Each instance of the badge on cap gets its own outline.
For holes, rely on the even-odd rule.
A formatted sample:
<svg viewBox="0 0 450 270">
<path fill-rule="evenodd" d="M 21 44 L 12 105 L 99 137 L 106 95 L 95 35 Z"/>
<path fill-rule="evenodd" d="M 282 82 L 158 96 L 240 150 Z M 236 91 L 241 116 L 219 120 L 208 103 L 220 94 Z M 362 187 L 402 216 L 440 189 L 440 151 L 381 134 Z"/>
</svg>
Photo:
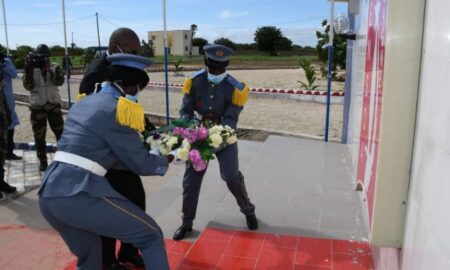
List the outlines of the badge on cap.
<svg viewBox="0 0 450 270">
<path fill-rule="evenodd" d="M 203 47 L 206 56 L 211 59 L 217 61 L 221 62 L 225 62 L 229 60 L 230 56 L 235 52 L 232 49 L 223 45 L 213 44 L 208 44 Z"/>
<path fill-rule="evenodd" d="M 221 57 L 225 54 L 224 53 L 222 50 L 217 50 L 216 52 L 216 56 Z"/>
</svg>

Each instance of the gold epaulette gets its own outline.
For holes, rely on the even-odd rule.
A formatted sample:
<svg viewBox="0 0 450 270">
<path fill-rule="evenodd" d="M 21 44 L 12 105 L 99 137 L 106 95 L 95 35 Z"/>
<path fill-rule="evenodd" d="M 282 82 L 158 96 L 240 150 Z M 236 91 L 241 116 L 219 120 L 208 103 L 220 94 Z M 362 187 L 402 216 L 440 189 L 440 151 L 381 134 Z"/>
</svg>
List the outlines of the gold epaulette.
<svg viewBox="0 0 450 270">
<path fill-rule="evenodd" d="M 189 77 L 186 77 L 186 78 L 183 85 L 182 92 L 184 94 L 189 94 L 191 90 L 192 86 L 192 81 L 193 79 Z"/>
<path fill-rule="evenodd" d="M 76 98 L 77 101 L 79 101 L 85 98 L 86 97 L 87 97 L 86 93 L 81 93 L 83 94 L 78 94 Z"/>
<path fill-rule="evenodd" d="M 234 91 L 232 97 L 232 103 L 237 106 L 239 106 L 241 107 L 245 105 L 248 100 L 249 96 L 249 89 L 246 83 L 245 85 L 243 89 L 241 90 L 237 88 L 234 88 Z"/>
<path fill-rule="evenodd" d="M 116 121 L 120 124 L 124 126 L 128 127 L 139 132 L 143 132 L 145 129 L 145 121 L 144 110 L 141 104 L 130 100 L 123 97 L 119 97 L 116 110 Z"/>
</svg>

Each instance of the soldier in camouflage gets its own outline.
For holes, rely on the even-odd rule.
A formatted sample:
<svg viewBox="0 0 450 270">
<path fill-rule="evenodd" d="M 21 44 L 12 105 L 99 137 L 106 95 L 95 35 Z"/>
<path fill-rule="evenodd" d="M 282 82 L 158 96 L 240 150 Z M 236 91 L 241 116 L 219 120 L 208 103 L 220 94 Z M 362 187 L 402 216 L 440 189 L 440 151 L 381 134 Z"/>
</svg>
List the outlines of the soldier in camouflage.
<svg viewBox="0 0 450 270">
<path fill-rule="evenodd" d="M 57 140 L 59 140 L 62 134 L 64 122 L 61 110 L 61 99 L 58 88 L 64 83 L 64 71 L 57 65 L 49 62 L 50 51 L 47 45 L 41 43 L 37 48 L 35 53 L 29 55 L 26 60 L 25 69 L 25 73 L 23 77 L 23 84 L 26 89 L 30 91 L 30 106 L 31 116 L 30 118 L 34 135 L 37 155 L 40 161 L 39 169 L 44 172 L 47 168 L 46 142 L 47 120 Z"/>
<path fill-rule="evenodd" d="M 5 182 L 4 178 L 5 174 L 5 169 L 4 169 L 7 152 L 7 135 L 8 127 L 11 122 L 11 113 L 8 108 L 6 98 L 4 92 L 5 85 L 2 79 L 0 82 L 0 198 L 4 198 L 2 192 L 7 193 L 11 193 L 16 192 L 16 188 L 12 186 Z"/>
</svg>

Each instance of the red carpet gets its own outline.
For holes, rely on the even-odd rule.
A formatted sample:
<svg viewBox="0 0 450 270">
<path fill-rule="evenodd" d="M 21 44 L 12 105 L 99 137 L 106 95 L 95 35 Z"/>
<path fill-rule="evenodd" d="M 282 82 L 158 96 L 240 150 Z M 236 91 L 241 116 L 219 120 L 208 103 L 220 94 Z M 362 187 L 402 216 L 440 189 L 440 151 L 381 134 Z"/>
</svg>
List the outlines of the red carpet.
<svg viewBox="0 0 450 270">
<path fill-rule="evenodd" d="M 373 269 L 370 248 L 366 243 L 336 240 L 300 237 L 224 230 L 212 228 L 206 228 L 194 244 L 189 242 L 166 240 L 166 245 L 171 269 L 196 270 L 207 269 L 236 270 L 273 269 L 282 270 L 286 269 L 301 270 L 362 270 Z M 53 231 L 32 229 L 25 226 L 0 224 L 0 269 L 17 270 L 33 269 L 38 270 L 69 270 L 76 269 L 76 261 L 57 233 Z"/>
</svg>

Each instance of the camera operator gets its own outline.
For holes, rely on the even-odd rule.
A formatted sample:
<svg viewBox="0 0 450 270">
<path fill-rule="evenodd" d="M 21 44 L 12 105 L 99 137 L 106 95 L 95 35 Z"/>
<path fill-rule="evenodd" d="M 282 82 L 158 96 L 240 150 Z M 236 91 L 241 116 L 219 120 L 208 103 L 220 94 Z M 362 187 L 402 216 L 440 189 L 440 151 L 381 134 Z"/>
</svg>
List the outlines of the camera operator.
<svg viewBox="0 0 450 270">
<path fill-rule="evenodd" d="M 4 198 L 2 192 L 7 193 L 11 193 L 16 192 L 16 188 L 12 186 L 5 182 L 4 178 L 5 174 L 4 166 L 7 155 L 8 128 L 12 122 L 12 116 L 11 112 L 8 107 L 7 100 L 5 94 L 4 69 L 6 64 L 4 55 L 0 53 L 0 198 Z"/>
<path fill-rule="evenodd" d="M 64 122 L 61 110 L 61 99 L 58 88 L 64 83 L 64 71 L 57 65 L 50 62 L 50 51 L 47 45 L 41 43 L 36 49 L 35 53 L 30 53 L 27 57 L 25 63 L 25 73 L 23 77 L 23 84 L 25 88 L 31 92 L 29 101 L 31 114 L 30 118 L 34 135 L 37 155 L 40 161 L 39 169 L 44 172 L 47 168 L 46 141 L 47 119 L 57 141 L 62 136 Z"/>
</svg>

